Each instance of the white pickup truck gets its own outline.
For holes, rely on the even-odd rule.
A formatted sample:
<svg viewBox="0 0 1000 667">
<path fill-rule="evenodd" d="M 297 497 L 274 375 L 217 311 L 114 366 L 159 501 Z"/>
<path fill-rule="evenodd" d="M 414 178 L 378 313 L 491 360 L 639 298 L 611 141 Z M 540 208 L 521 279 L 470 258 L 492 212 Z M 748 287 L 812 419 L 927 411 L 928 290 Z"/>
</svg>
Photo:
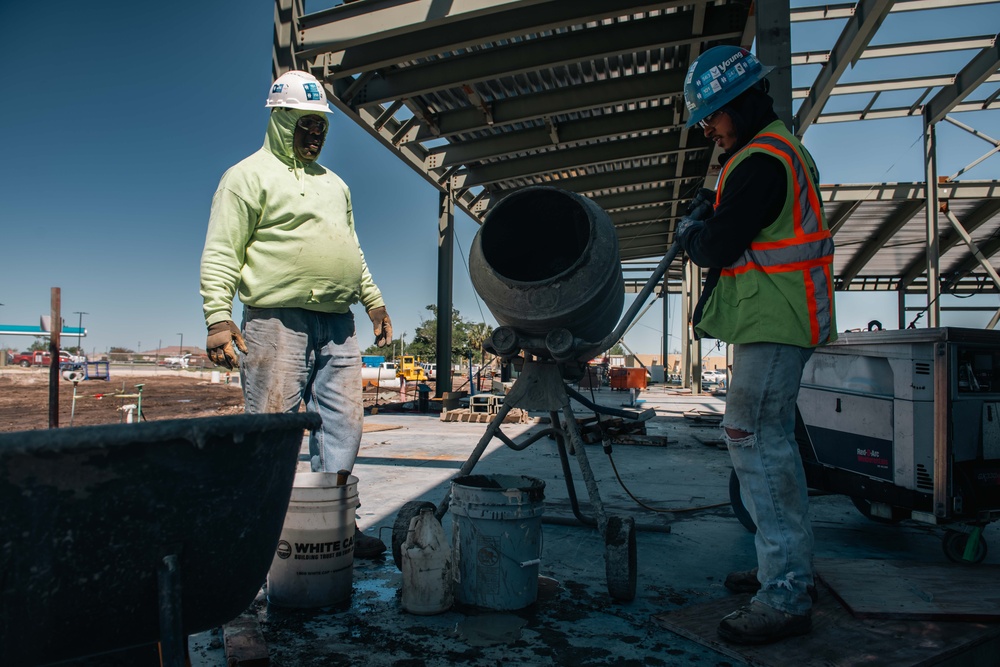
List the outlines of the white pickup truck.
<svg viewBox="0 0 1000 667">
<path fill-rule="evenodd" d="M 189 353 L 179 356 L 175 356 L 167 357 L 160 361 L 160 365 L 163 365 L 169 368 L 179 369 L 184 368 L 188 368 L 190 359 L 193 355 Z"/>
</svg>

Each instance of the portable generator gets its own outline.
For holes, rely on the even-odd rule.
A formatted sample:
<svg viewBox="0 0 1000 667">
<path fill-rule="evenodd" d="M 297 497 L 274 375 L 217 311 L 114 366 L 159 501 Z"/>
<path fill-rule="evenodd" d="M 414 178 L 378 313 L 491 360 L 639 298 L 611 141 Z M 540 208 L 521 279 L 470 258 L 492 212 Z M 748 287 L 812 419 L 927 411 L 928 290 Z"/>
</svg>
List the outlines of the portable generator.
<svg viewBox="0 0 1000 667">
<path fill-rule="evenodd" d="M 810 489 L 850 496 L 860 511 L 871 519 L 894 523 L 908 518 L 925 524 L 964 524 L 964 530 L 947 530 L 944 539 L 944 553 L 955 562 L 980 562 L 986 557 L 986 544 L 980 535 L 984 526 L 1000 516 L 1000 331 L 964 328 L 935 328 L 841 334 L 836 342 L 816 350 L 805 367 L 798 402 L 797 437 Z"/>
</svg>

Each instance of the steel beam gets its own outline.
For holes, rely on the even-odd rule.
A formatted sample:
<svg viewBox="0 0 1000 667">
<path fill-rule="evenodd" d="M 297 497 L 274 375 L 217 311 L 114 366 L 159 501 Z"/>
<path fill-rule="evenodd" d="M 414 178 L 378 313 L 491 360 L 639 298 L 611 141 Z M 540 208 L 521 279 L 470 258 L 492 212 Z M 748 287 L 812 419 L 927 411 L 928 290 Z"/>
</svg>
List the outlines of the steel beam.
<svg viewBox="0 0 1000 667">
<path fill-rule="evenodd" d="M 971 233 L 1000 213 L 1000 199 L 992 199 L 985 201 L 962 220 L 963 227 Z M 907 287 L 913 282 L 926 271 L 927 259 L 925 255 L 921 255 L 905 268 L 899 279 L 900 289 Z M 940 239 L 938 251 L 942 256 L 959 243 L 961 239 L 958 234 L 951 234 Z"/>
<path fill-rule="evenodd" d="M 358 96 L 357 104 L 381 103 L 459 87 L 463 85 L 584 61 L 616 56 L 628 52 L 683 45 L 707 40 L 724 41 L 742 34 L 731 29 L 745 17 L 745 9 L 736 5 L 708 7 L 705 36 L 692 36 L 690 30 L 693 11 L 683 11 L 641 20 L 622 22 L 532 39 L 437 60 L 433 62 L 386 71 L 383 76 L 370 82 Z"/>
<path fill-rule="evenodd" d="M 606 109 L 653 99 L 661 100 L 679 97 L 682 91 L 685 72 L 678 70 L 665 71 L 602 79 L 575 85 L 568 89 L 558 89 L 516 96 L 511 98 L 492 100 L 491 105 L 495 128 L 597 108 Z M 436 135 L 427 130 L 415 134 L 412 141 L 420 141 L 459 134 L 465 134 L 491 128 L 478 109 L 469 108 L 452 111 L 441 111 L 434 117 L 440 134 Z"/>
<path fill-rule="evenodd" d="M 626 113 L 609 113 L 556 124 L 559 142 L 553 142 L 550 130 L 544 126 L 513 132 L 502 132 L 490 137 L 429 149 L 428 158 L 428 167 L 448 166 L 471 163 L 501 156 L 547 148 L 553 145 L 570 145 L 582 142 L 640 133 L 681 128 L 672 124 L 673 110 L 665 106 L 631 110 Z"/>
<path fill-rule="evenodd" d="M 467 2 L 442 3 L 437 0 L 413 0 L 406 3 L 384 3 L 373 11 L 337 19 L 336 10 L 324 12 L 320 22 L 318 14 L 304 17 L 300 22 L 302 31 L 300 56 L 310 57 L 323 52 L 334 77 L 382 68 L 428 56 L 456 52 L 483 44 L 503 42 L 529 34 L 538 34 L 570 26 L 691 4 L 691 0 L 636 0 L 610 3 L 605 0 L 576 0 L 572 2 L 549 0 L 530 2 Z"/>
<path fill-rule="evenodd" d="M 831 53 L 829 60 L 821 70 L 794 117 L 794 132 L 800 139 L 812 123 L 820 114 L 834 88 L 847 68 L 865 48 L 881 24 L 892 5 L 894 0 L 858 0 L 854 14 L 844 27 Z"/>
<path fill-rule="evenodd" d="M 946 86 L 924 105 L 923 113 L 926 123 L 935 124 L 940 121 L 974 90 L 991 76 L 1000 66 L 1000 32 L 994 39 L 994 43 L 989 47 L 982 50 L 955 76 L 954 82 Z"/>
<path fill-rule="evenodd" d="M 901 203 L 897 208 L 880 227 L 874 236 L 868 239 L 840 274 L 838 282 L 841 287 L 849 285 L 865 266 L 924 206 L 924 202 L 920 200 L 909 200 Z"/>
<path fill-rule="evenodd" d="M 669 154 L 687 150 L 705 150 L 701 147 L 691 149 L 679 146 L 679 133 L 673 132 L 632 139 L 610 141 L 533 155 L 470 168 L 453 176 L 453 186 L 459 188 L 481 185 L 570 169 L 608 162 Z"/>
</svg>

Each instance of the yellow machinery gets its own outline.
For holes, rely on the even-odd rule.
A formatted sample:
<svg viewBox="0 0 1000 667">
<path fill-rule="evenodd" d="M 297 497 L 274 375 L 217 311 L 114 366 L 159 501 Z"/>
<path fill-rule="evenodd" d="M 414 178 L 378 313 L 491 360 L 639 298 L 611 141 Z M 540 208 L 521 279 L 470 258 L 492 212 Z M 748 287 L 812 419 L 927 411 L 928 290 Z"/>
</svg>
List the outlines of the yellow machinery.
<svg viewBox="0 0 1000 667">
<path fill-rule="evenodd" d="M 421 366 L 417 357 L 410 355 L 403 355 L 399 359 L 396 371 L 396 376 L 407 381 L 412 381 L 425 382 L 429 380 L 423 366 Z"/>
</svg>

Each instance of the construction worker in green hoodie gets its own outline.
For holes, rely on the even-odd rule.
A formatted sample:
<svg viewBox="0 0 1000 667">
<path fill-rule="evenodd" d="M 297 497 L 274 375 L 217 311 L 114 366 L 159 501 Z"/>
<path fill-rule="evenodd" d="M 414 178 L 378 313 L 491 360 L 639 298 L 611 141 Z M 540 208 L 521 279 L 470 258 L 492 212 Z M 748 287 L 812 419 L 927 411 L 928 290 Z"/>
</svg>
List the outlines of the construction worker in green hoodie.
<svg viewBox="0 0 1000 667">
<path fill-rule="evenodd" d="M 808 513 L 808 490 L 795 436 L 796 405 L 803 369 L 815 348 L 836 339 L 832 270 L 834 243 L 823 214 L 818 172 L 812 157 L 775 114 L 765 78 L 769 71 L 747 50 L 732 46 L 717 46 L 704 52 L 687 71 L 684 94 L 689 114 L 688 127 L 697 127 L 722 150 L 718 193 L 702 189 L 677 227 L 676 240 L 695 264 L 709 269 L 701 298 L 692 316 L 695 335 L 721 340 L 733 345 L 733 371 L 727 394 L 723 431 L 744 501 L 756 525 L 757 568 L 729 574 L 724 585 L 733 591 L 755 593 L 751 603 L 722 619 L 717 632 L 726 641 L 743 644 L 762 644 L 810 632 L 814 588 L 813 539 Z"/>
<path fill-rule="evenodd" d="M 361 360 L 351 306 L 360 301 L 371 320 L 377 346 L 385 346 L 392 341 L 392 327 L 383 299 L 368 269 L 356 232 L 350 190 L 337 175 L 316 162 L 327 135 L 329 108 L 321 82 L 307 72 L 288 71 L 273 82 L 266 103 L 270 116 L 263 147 L 225 172 L 214 195 L 201 263 L 201 292 L 208 333 L 206 348 L 211 361 L 228 368 L 240 367 L 246 413 L 297 412 L 303 400 L 307 410 L 320 414 L 323 426 L 308 438 L 313 472 L 352 471 L 360 445 L 363 419 Z M 364 535 L 355 523 L 354 556 L 361 558 L 377 557 L 387 549 L 378 538 Z M 242 328 L 233 322 L 233 298 L 238 292 L 243 308 Z"/>
</svg>

